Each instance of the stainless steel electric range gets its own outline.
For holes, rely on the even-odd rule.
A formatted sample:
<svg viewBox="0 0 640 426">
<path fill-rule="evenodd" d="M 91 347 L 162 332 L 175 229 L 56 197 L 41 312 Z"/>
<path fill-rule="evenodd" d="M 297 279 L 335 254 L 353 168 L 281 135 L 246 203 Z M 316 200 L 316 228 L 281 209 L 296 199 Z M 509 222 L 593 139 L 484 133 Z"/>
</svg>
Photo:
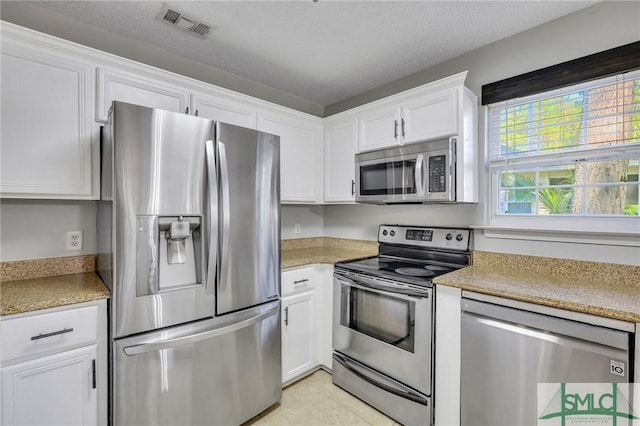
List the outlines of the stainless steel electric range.
<svg viewBox="0 0 640 426">
<path fill-rule="evenodd" d="M 402 424 L 432 424 L 434 329 L 434 298 L 432 278 L 469 265 L 471 257 L 470 249 L 471 233 L 470 229 L 457 229 L 415 226 L 381 225 L 378 232 L 379 255 L 369 258 L 337 263 L 334 269 L 333 312 L 333 382 Z"/>
</svg>

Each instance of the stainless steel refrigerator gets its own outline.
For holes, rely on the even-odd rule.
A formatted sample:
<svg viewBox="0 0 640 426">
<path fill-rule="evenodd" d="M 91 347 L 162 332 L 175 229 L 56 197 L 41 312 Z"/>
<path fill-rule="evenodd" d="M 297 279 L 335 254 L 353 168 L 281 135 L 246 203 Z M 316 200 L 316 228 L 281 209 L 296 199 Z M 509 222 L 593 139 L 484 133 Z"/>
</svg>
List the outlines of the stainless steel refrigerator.
<svg viewBox="0 0 640 426">
<path fill-rule="evenodd" d="M 98 209 L 98 272 L 111 291 L 110 316 L 110 404 L 112 425 L 235 425 L 247 420 L 281 399 L 280 286 L 279 136 L 183 114 L 179 114 L 114 101 L 102 138 L 102 191 Z"/>
</svg>

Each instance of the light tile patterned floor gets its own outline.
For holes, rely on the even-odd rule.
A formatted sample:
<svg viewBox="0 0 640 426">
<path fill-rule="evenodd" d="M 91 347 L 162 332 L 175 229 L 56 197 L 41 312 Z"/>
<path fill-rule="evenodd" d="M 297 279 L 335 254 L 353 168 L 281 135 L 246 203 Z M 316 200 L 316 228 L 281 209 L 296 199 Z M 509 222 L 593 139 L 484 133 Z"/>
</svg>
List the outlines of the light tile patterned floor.
<svg viewBox="0 0 640 426">
<path fill-rule="evenodd" d="M 398 426 L 393 420 L 331 383 L 331 375 L 321 369 L 311 375 L 285 388 L 280 402 L 264 412 L 245 423 L 243 426 L 316 426 L 334 425 L 347 426 L 355 425 Z"/>
</svg>

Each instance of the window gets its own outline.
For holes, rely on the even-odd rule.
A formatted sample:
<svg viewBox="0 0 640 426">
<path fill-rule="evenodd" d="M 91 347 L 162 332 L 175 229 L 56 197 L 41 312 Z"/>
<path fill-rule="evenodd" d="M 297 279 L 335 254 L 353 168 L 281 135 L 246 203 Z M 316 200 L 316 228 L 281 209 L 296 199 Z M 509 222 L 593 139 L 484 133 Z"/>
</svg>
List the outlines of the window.
<svg viewBox="0 0 640 426">
<path fill-rule="evenodd" d="M 489 159 L 491 172 L 492 222 L 510 217 L 549 218 L 567 217 L 577 224 L 583 219 L 626 221 L 637 228 L 639 219 L 640 105 L 640 70 L 629 72 L 528 96 L 490 104 L 488 110 Z"/>
</svg>

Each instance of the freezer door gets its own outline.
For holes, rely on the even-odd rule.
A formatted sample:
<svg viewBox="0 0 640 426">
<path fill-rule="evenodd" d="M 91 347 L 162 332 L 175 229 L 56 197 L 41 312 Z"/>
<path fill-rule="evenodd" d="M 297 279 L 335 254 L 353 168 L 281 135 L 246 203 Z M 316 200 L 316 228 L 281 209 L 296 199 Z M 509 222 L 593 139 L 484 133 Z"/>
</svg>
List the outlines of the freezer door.
<svg viewBox="0 0 640 426">
<path fill-rule="evenodd" d="M 536 425 L 542 408 L 536 406 L 538 383 L 629 383 L 629 333 L 471 300 L 463 299 L 461 346 L 461 424 L 477 426 Z M 623 363 L 627 368 L 627 375 L 612 374 L 611 363 Z"/>
<path fill-rule="evenodd" d="M 113 425 L 239 425 L 278 401 L 281 397 L 280 301 L 276 301 L 259 307 L 217 318 L 115 341 L 112 346 L 115 364 L 112 395 Z"/>
<path fill-rule="evenodd" d="M 220 238 L 216 314 L 224 314 L 278 298 L 280 293 L 280 204 L 279 137 L 249 129 L 227 124 L 217 123 L 217 157 L 218 163 Z"/>
</svg>

